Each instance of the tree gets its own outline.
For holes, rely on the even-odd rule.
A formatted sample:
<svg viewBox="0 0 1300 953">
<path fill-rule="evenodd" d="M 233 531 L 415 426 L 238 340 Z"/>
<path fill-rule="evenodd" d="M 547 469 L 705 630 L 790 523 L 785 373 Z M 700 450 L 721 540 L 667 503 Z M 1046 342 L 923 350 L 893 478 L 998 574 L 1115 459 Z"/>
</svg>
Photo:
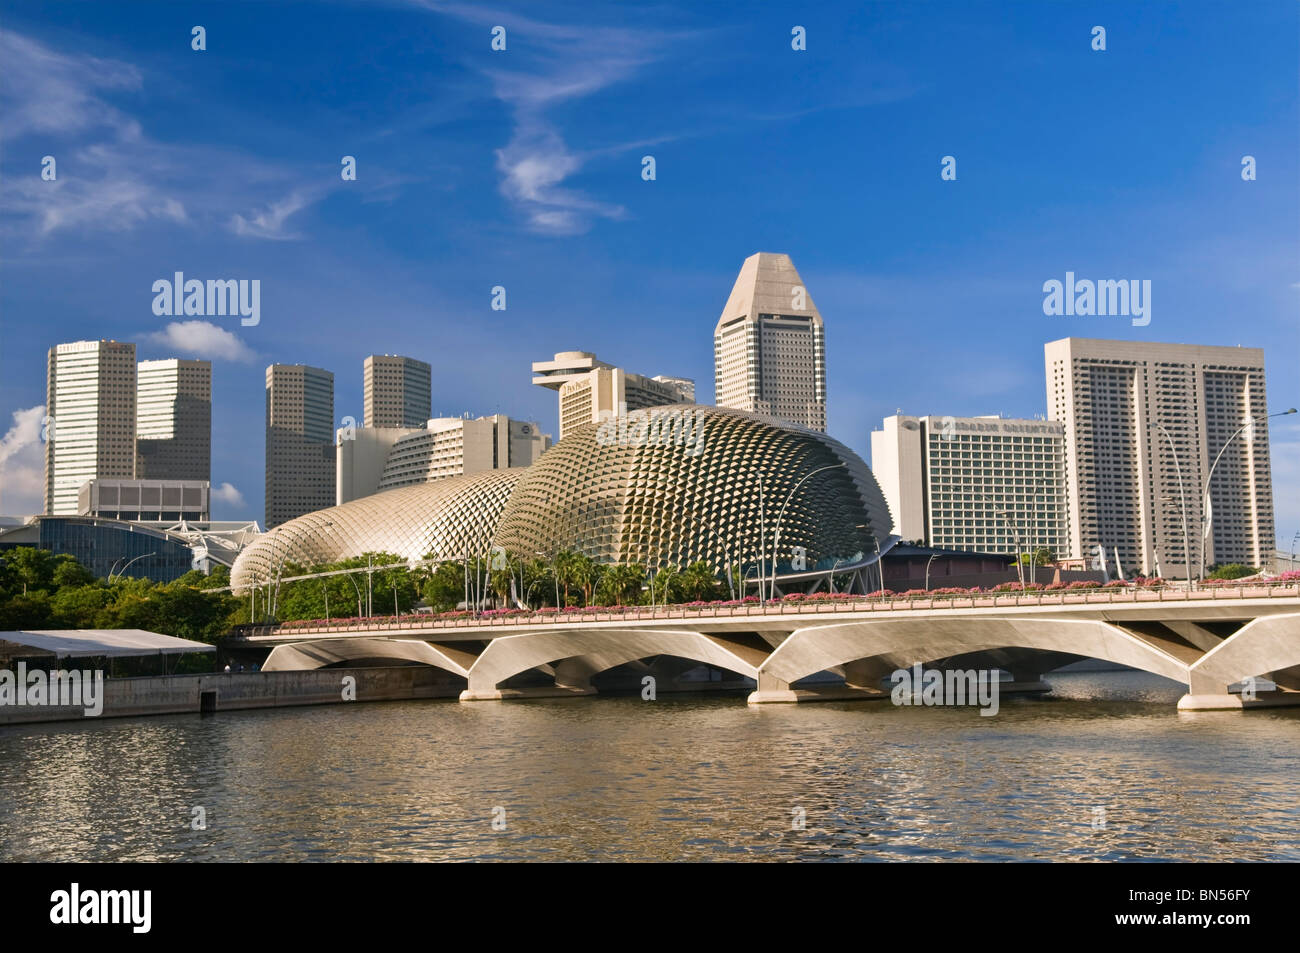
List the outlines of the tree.
<svg viewBox="0 0 1300 953">
<path fill-rule="evenodd" d="M 58 589 L 65 587 L 76 587 L 89 585 L 95 582 L 95 576 L 80 564 L 75 558 L 67 554 L 61 554 L 55 557 L 51 579 L 52 587 Z"/>
<path fill-rule="evenodd" d="M 1260 570 L 1238 563 L 1216 565 L 1206 578 L 1212 579 L 1229 580 L 1238 579 L 1257 574 Z"/>
<path fill-rule="evenodd" d="M 464 571 L 462 562 L 443 562 L 431 573 L 422 590 L 423 601 L 437 611 L 445 611 L 455 608 L 464 598 Z"/>
<path fill-rule="evenodd" d="M 680 575 L 680 585 L 683 596 L 689 601 L 697 601 L 710 600 L 716 598 L 718 585 L 716 576 L 709 564 L 703 561 L 697 561 L 686 567 Z"/>
</svg>

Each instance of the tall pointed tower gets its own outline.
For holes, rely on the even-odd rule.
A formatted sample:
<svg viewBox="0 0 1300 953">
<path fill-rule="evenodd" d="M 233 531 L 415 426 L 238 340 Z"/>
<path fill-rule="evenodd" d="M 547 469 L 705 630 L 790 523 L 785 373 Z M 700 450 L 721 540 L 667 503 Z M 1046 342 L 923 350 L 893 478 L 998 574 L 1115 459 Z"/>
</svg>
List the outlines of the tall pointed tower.
<svg viewBox="0 0 1300 953">
<path fill-rule="evenodd" d="M 826 430 L 825 338 L 822 319 L 789 255 L 758 252 L 745 260 L 715 328 L 715 399 L 717 406 L 763 413 L 821 432 Z"/>
</svg>

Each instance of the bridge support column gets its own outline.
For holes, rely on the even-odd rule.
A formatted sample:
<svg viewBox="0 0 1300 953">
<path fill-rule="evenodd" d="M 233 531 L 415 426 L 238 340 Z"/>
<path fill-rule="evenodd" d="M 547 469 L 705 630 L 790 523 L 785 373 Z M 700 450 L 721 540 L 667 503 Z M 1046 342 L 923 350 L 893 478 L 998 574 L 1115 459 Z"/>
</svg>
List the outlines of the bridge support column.
<svg viewBox="0 0 1300 953">
<path fill-rule="evenodd" d="M 471 672 L 468 688 L 459 695 L 459 701 L 492 701 L 533 698 L 581 696 L 596 694 L 590 683 L 590 673 L 570 672 L 562 674 L 557 667 L 555 671 L 556 680 L 554 685 L 524 686 L 513 688 L 502 688 L 485 680 L 475 679 Z"/>
<path fill-rule="evenodd" d="M 1253 698 L 1243 698 L 1240 693 L 1230 692 L 1228 685 L 1193 668 L 1189 674 L 1189 692 L 1179 700 L 1177 707 L 1181 711 L 1236 710 L 1252 708 L 1300 706 L 1300 692 L 1286 691 L 1256 691 Z"/>
<path fill-rule="evenodd" d="M 999 692 L 1003 694 L 1034 694 L 1051 692 L 1052 688 L 1050 684 L 1042 679 L 1042 674 L 1033 669 L 1014 668 L 1009 671 L 1012 677 L 1010 682 L 1003 682 L 999 684 Z"/>
</svg>

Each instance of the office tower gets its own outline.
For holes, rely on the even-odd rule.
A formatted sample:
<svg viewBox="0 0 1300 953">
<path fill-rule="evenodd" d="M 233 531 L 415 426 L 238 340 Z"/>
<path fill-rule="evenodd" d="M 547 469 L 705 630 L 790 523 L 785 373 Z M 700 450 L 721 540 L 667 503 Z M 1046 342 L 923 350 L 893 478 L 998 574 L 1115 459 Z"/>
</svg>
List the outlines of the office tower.
<svg viewBox="0 0 1300 953">
<path fill-rule="evenodd" d="M 757 253 L 745 260 L 715 328 L 715 399 L 717 406 L 762 413 L 824 433 L 826 427 L 825 341 L 822 319 L 788 254 Z"/>
<path fill-rule="evenodd" d="M 1110 556 L 1118 549 L 1123 570 L 1181 578 L 1215 562 L 1264 566 L 1275 545 L 1267 421 L 1248 422 L 1267 413 L 1263 354 L 1261 349 L 1067 338 L 1045 344 L 1045 361 L 1049 417 L 1064 423 L 1071 556 L 1092 556 L 1100 545 Z M 1212 465 L 1208 514 L 1203 512 L 1202 500 Z M 1202 518 L 1210 516 L 1209 537 L 1203 537 Z M 1187 542 L 1184 546 L 1184 503 Z"/>
<path fill-rule="evenodd" d="M 49 349 L 47 362 L 46 453 L 44 510 L 49 515 L 77 515 L 78 494 L 83 483 L 99 477 L 132 479 L 135 475 L 136 455 L 136 368 L 134 344 L 102 340 L 61 344 Z"/>
<path fill-rule="evenodd" d="M 136 434 L 136 477 L 140 479 L 177 481 L 209 481 L 211 465 L 211 365 L 210 361 L 170 359 L 138 362 L 137 367 Z"/>
<path fill-rule="evenodd" d="M 557 353 L 552 361 L 533 362 L 533 384 L 559 392 L 559 436 L 561 440 L 574 427 L 601 421 L 606 415 L 625 413 L 646 407 L 694 402 L 694 381 L 685 378 L 663 377 L 651 378 L 629 372 L 597 359 L 592 352 L 570 351 Z"/>
<path fill-rule="evenodd" d="M 364 425 L 368 428 L 387 428 L 420 427 L 431 417 L 431 368 L 429 364 L 407 357 L 392 355 L 371 355 L 366 358 L 363 365 Z"/>
<path fill-rule="evenodd" d="M 333 374 L 327 370 L 301 365 L 274 364 L 266 370 L 266 477 L 265 522 L 268 529 L 302 514 L 334 505 L 335 495 L 335 458 L 333 416 Z"/>
<path fill-rule="evenodd" d="M 339 431 L 337 504 L 397 487 L 430 482 L 451 476 L 532 465 L 551 445 L 551 436 L 543 433 L 538 423 L 514 420 L 502 414 L 476 418 L 434 418 L 420 429 L 358 428 L 350 437 Z"/>
<path fill-rule="evenodd" d="M 1062 558 L 1066 553 L 1066 488 L 1063 430 L 1060 422 L 992 417 L 914 416 L 896 415 L 885 419 L 883 428 L 871 434 L 872 469 L 895 517 L 894 533 L 907 540 L 922 540 L 931 547 L 999 553 L 1032 552 L 1046 547 Z"/>
</svg>

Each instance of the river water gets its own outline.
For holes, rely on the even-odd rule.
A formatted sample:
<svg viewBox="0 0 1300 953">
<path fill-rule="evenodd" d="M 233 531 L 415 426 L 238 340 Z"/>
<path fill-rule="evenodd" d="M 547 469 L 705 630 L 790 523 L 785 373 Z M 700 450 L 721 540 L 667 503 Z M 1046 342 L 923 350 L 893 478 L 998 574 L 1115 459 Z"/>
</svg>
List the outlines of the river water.
<svg viewBox="0 0 1300 953">
<path fill-rule="evenodd" d="M 881 702 L 746 706 L 743 695 L 667 695 L 650 702 L 634 696 L 462 704 L 454 701 L 393 702 L 0 728 L 0 860 L 740 860 L 1299 860 L 1300 856 L 1300 709 L 1178 714 L 1174 707 L 1184 687 L 1142 672 L 1053 673 L 1051 697 L 1003 698 L 997 717 L 981 717 L 976 708 L 904 708 Z"/>
</svg>

